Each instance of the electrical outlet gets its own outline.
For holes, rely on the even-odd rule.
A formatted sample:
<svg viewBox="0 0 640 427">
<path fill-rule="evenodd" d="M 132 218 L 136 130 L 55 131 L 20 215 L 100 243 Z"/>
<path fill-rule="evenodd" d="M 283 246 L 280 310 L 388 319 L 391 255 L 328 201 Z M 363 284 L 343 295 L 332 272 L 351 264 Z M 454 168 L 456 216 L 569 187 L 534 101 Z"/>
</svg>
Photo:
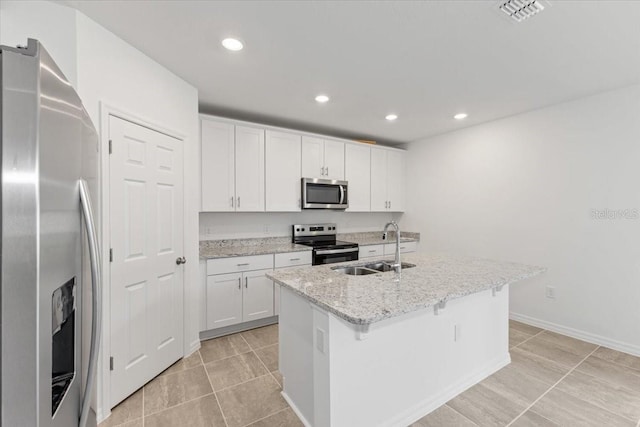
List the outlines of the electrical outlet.
<svg viewBox="0 0 640 427">
<path fill-rule="evenodd" d="M 556 297 L 556 292 L 555 287 L 549 286 L 547 286 L 545 290 L 545 296 L 550 299 L 555 299 Z"/>
</svg>

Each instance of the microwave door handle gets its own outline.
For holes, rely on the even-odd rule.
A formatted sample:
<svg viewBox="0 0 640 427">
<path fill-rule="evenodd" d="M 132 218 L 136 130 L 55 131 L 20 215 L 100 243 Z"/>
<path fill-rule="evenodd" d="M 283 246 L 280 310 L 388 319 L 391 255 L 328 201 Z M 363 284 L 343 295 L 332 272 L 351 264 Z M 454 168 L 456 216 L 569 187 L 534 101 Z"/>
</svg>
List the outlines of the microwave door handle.
<svg viewBox="0 0 640 427">
<path fill-rule="evenodd" d="M 81 413 L 79 423 L 80 427 L 85 427 L 88 418 L 91 399 L 91 395 L 96 374 L 97 362 L 101 330 L 101 308 L 102 304 L 101 297 L 101 287 L 100 256 L 96 225 L 94 221 L 94 215 L 89 192 L 88 183 L 83 179 L 79 179 L 79 186 L 80 199 L 88 243 L 90 263 L 91 267 L 92 299 L 92 317 L 90 351 L 87 376 L 82 402 Z"/>
<path fill-rule="evenodd" d="M 345 194 L 344 187 L 343 185 L 339 185 L 340 191 L 340 204 L 343 205 L 345 201 L 344 202 Z"/>
</svg>

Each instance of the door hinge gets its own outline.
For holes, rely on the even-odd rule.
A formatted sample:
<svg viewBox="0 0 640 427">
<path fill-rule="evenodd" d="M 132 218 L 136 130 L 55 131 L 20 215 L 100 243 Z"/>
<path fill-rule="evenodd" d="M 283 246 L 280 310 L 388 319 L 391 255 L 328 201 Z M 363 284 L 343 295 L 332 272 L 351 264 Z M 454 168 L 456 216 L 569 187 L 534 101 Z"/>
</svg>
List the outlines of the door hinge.
<svg viewBox="0 0 640 427">
<path fill-rule="evenodd" d="M 110 371 L 113 371 L 114 369 L 114 358 L 112 357 L 110 357 L 109 365 L 110 367 Z"/>
<path fill-rule="evenodd" d="M 113 262 L 113 250 L 111 247 L 109 250 L 109 262 Z"/>
<path fill-rule="evenodd" d="M 112 154 L 112 140 L 110 139 L 108 144 L 109 154 Z"/>
</svg>

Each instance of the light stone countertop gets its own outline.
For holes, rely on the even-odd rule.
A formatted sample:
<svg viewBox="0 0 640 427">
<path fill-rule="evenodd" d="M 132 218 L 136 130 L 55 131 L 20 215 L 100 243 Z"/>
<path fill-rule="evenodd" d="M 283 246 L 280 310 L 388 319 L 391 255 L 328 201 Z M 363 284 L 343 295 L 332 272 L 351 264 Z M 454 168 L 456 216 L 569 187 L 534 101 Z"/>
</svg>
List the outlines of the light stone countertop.
<svg viewBox="0 0 640 427">
<path fill-rule="evenodd" d="M 415 264 L 416 267 L 403 269 L 400 281 L 394 281 L 396 272 L 379 273 L 363 276 L 352 276 L 333 271 L 331 267 L 350 265 L 363 265 L 387 258 L 374 258 L 346 263 L 284 269 L 267 273 L 268 277 L 322 308 L 353 324 L 364 325 L 434 306 L 439 303 L 509 284 L 541 274 L 546 268 L 515 263 L 468 257 L 461 257 L 439 254 L 409 253 L 402 256 L 400 261 Z"/>
<path fill-rule="evenodd" d="M 210 240 L 200 241 L 200 258 L 208 259 L 270 254 L 291 252 L 312 251 L 311 247 L 303 245 L 293 244 L 290 237 L 273 237 L 269 238 L 236 239 L 218 240 Z"/>
<path fill-rule="evenodd" d="M 383 231 L 369 232 L 346 233 L 337 235 L 337 240 L 357 243 L 361 246 L 384 244 L 395 244 L 395 231 L 390 230 L 387 237 L 387 241 L 382 239 Z M 420 240 L 420 233 L 400 231 L 400 242 L 412 242 Z"/>
<path fill-rule="evenodd" d="M 281 237 L 250 238 L 242 239 L 204 240 L 199 241 L 199 253 L 201 259 L 208 259 L 269 254 L 304 251 L 312 251 L 311 247 L 303 245 L 293 244 L 290 237 Z M 339 234 L 335 237 L 339 240 L 356 243 L 363 246 L 370 245 L 390 243 L 395 243 L 395 232 L 390 231 L 387 240 L 382 240 L 382 231 L 378 232 L 362 232 Z M 401 242 L 419 241 L 420 233 L 401 232 Z"/>
</svg>

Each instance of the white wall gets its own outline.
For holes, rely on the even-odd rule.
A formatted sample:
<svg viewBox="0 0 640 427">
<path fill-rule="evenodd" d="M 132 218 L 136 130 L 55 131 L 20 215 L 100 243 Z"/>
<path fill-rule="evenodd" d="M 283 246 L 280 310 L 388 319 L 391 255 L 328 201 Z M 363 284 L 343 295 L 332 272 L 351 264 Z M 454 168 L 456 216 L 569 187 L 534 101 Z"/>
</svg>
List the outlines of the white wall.
<svg viewBox="0 0 640 427">
<path fill-rule="evenodd" d="M 186 299 L 188 308 L 197 302 L 198 267 L 196 261 L 198 257 L 198 212 L 199 200 L 198 193 L 189 189 L 199 188 L 199 169 L 198 93 L 196 89 L 78 11 L 77 19 L 78 91 L 94 123 L 104 129 L 107 124 L 101 122 L 101 103 L 128 113 L 147 122 L 184 136 L 185 165 L 193 165 L 185 167 L 185 195 L 186 199 L 185 222 L 185 257 L 195 262 L 185 264 Z M 195 320 L 187 317 L 187 322 L 193 324 L 188 329 L 187 345 L 199 344 L 198 334 L 197 315 Z M 186 310 L 187 316 L 192 311 Z"/>
<path fill-rule="evenodd" d="M 640 218 L 635 210 L 640 208 L 640 86 L 632 86 L 476 126 L 409 144 L 407 212 L 402 219 L 403 228 L 422 232 L 422 250 L 454 252 L 548 266 L 548 273 L 539 278 L 512 286 L 511 315 L 586 339 L 640 355 Z M 632 209 L 628 218 L 594 219 L 593 209 Z M 555 286 L 556 299 L 545 299 L 545 286 Z"/>
<path fill-rule="evenodd" d="M 33 38 L 42 42 L 47 50 L 70 82 L 75 86 L 77 82 L 76 35 L 75 11 L 70 8 L 61 6 L 48 1 L 19 1 L 1 0 L 0 5 L 0 44 L 14 47 L 27 44 L 27 38 Z"/>
<path fill-rule="evenodd" d="M 106 135 L 104 131 L 107 124 L 102 122 L 101 104 L 112 107 L 144 121 L 181 135 L 184 139 L 185 173 L 185 256 L 189 262 L 185 266 L 185 353 L 199 345 L 199 320 L 198 311 L 200 296 L 198 258 L 199 163 L 198 96 L 196 89 L 116 36 L 81 13 L 63 5 L 44 1 L 0 1 L 0 44 L 25 44 L 28 37 L 40 40 L 79 93 L 84 105 L 101 135 Z M 109 412 L 108 401 L 109 379 L 108 364 L 104 364 L 99 368 L 104 376 L 99 378 L 98 409 L 100 418 Z M 102 345 L 103 361 L 109 356 L 109 336 L 107 335 Z M 105 320 L 107 331 L 109 322 L 107 310 Z M 104 154 L 107 141 L 103 140 L 102 145 Z"/>
<path fill-rule="evenodd" d="M 321 211 L 304 211 L 302 212 L 276 213 L 222 213 L 200 212 L 200 240 L 207 240 L 266 237 L 291 236 L 291 225 L 296 224 L 321 223 L 336 223 L 338 233 L 370 231 L 381 231 L 388 220 L 400 218 L 400 214 L 382 213 L 373 213 Z"/>
</svg>

